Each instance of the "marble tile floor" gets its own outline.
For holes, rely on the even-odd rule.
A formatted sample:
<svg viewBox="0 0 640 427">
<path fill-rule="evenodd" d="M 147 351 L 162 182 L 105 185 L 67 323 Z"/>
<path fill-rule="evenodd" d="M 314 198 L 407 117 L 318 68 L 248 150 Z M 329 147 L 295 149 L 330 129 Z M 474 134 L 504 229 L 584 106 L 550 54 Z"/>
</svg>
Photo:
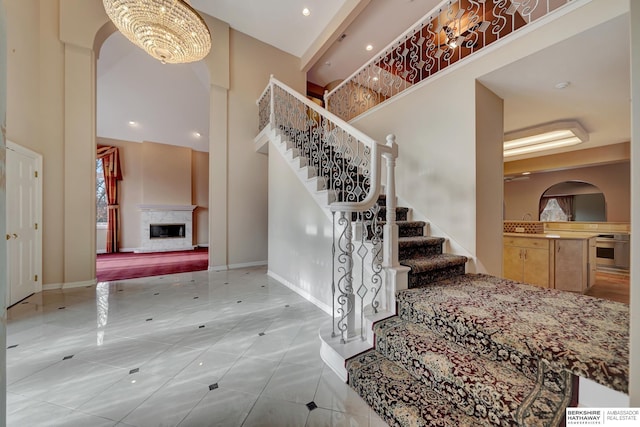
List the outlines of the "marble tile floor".
<svg viewBox="0 0 640 427">
<path fill-rule="evenodd" d="M 11 427 L 62 426 L 66 427 L 139 426 L 223 427 L 282 426 L 387 426 L 361 398 L 324 365 L 319 356 L 318 328 L 330 319 L 328 315 L 266 274 L 266 267 L 218 272 L 198 272 L 101 283 L 96 286 L 39 293 L 8 309 L 7 344 L 7 425 Z"/>
</svg>

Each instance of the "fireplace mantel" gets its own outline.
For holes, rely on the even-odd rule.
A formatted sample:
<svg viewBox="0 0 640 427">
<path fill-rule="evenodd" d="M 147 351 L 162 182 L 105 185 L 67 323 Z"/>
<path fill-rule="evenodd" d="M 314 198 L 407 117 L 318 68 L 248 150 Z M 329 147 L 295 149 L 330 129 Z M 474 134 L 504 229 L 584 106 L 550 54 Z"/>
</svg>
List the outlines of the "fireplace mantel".
<svg viewBox="0 0 640 427">
<path fill-rule="evenodd" d="M 193 211 L 198 205 L 172 205 L 150 204 L 139 204 L 138 209 L 142 211 Z"/>
<path fill-rule="evenodd" d="M 193 212 L 197 205 L 173 205 L 151 204 L 141 204 L 137 206 L 140 211 L 141 226 L 140 230 L 141 236 L 140 246 L 136 252 L 154 252 L 184 250 L 192 250 L 194 247 L 192 242 L 193 218 Z M 184 225 L 184 229 L 180 237 L 172 236 L 168 238 L 159 238 L 151 236 L 151 227 L 159 225 L 177 225 Z"/>
</svg>

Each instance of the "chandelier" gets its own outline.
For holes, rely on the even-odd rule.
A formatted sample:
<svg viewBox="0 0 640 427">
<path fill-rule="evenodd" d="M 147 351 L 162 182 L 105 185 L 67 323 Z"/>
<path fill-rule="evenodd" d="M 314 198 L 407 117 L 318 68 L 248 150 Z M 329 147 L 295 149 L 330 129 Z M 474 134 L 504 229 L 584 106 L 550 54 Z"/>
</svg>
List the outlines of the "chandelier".
<svg viewBox="0 0 640 427">
<path fill-rule="evenodd" d="M 186 63 L 201 60 L 208 54 L 211 48 L 211 35 L 206 24 L 200 15 L 189 5 L 183 0 L 103 0 L 105 11 L 120 32 L 132 42 L 163 63 Z"/>
</svg>

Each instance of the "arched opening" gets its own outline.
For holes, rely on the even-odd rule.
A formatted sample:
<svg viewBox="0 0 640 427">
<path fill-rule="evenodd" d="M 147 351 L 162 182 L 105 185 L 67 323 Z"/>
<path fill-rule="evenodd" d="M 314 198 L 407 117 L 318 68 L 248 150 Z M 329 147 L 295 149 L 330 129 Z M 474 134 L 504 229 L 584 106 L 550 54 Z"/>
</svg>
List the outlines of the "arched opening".
<svg viewBox="0 0 640 427">
<path fill-rule="evenodd" d="M 177 65 L 163 65 L 132 44 L 117 30 L 105 35 L 107 24 L 97 33 L 95 46 L 96 52 L 96 142 L 99 147 L 111 146 L 118 148 L 123 180 L 118 182 L 118 246 L 115 251 L 128 252 L 145 252 L 177 250 L 208 245 L 209 215 L 208 205 L 209 183 L 209 126 L 210 82 L 208 66 L 203 61 Z M 192 216 L 179 210 L 194 205 L 193 217 L 186 220 L 186 233 L 180 236 L 186 241 L 180 243 L 175 236 L 165 238 L 145 233 L 143 225 L 145 212 L 140 206 L 175 206 L 175 216 Z M 96 253 L 104 252 L 106 235 L 112 228 L 97 223 L 96 228 Z M 97 170 L 96 200 L 100 203 L 100 174 Z M 105 210 L 97 206 L 97 214 Z M 151 229 L 151 223 L 145 227 Z"/>
<path fill-rule="evenodd" d="M 570 221 L 603 222 L 607 220 L 606 209 L 606 201 L 603 192 L 596 186 L 587 182 L 579 181 L 565 181 L 551 186 L 544 191 L 541 196 L 539 202 L 539 221 Z"/>
</svg>

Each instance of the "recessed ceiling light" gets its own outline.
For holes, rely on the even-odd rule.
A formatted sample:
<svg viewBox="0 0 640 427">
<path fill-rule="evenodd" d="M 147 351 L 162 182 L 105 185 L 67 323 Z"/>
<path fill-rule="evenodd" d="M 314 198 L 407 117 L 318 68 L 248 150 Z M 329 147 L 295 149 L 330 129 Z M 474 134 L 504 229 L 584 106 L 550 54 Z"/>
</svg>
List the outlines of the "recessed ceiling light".
<svg viewBox="0 0 640 427">
<path fill-rule="evenodd" d="M 375 82 L 376 82 L 380 79 L 379 78 L 375 76 L 371 79 Z"/>
<path fill-rule="evenodd" d="M 137 126 L 138 123 L 135 121 L 129 121 L 128 124 L 133 127 L 136 126 Z"/>
<path fill-rule="evenodd" d="M 328 62 L 325 62 L 326 67 L 327 66 L 331 66 L 331 62 L 330 61 L 326 61 Z"/>
<path fill-rule="evenodd" d="M 305 16 L 309 16 L 311 12 L 310 11 L 308 8 L 304 8 L 302 11 L 302 14 Z"/>
<path fill-rule="evenodd" d="M 530 172 L 522 172 L 522 175 L 529 175 L 532 173 Z"/>
<path fill-rule="evenodd" d="M 366 46 L 366 50 L 369 51 L 373 50 L 373 46 L 370 44 Z"/>
<path fill-rule="evenodd" d="M 570 82 L 568 81 L 564 81 L 557 83 L 554 87 L 557 89 L 563 89 L 567 88 L 570 84 Z"/>
<path fill-rule="evenodd" d="M 201 134 L 200 133 L 196 131 L 196 132 L 193 133 L 193 134 L 196 138 L 200 138 L 201 136 Z"/>
</svg>

